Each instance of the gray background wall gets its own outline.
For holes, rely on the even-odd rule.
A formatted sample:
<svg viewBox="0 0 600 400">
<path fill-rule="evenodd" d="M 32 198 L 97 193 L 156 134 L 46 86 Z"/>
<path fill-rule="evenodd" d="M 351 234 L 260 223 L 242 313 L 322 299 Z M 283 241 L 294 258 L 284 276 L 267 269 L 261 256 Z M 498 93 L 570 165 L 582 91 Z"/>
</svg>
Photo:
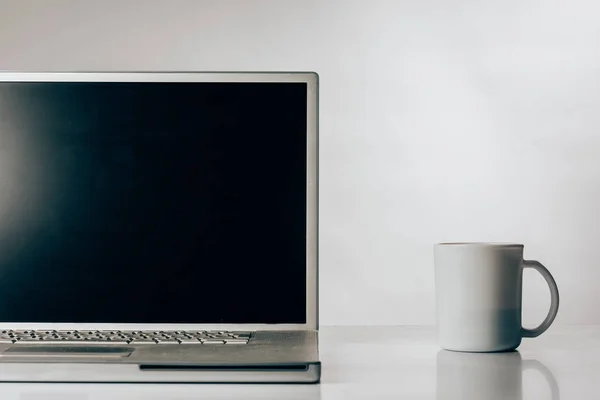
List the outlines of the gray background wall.
<svg viewBox="0 0 600 400">
<path fill-rule="evenodd" d="M 555 275 L 561 289 L 562 303 L 557 323 L 600 323 L 600 267 L 600 4 L 594 1 L 570 0 L 447 1 L 441 0 L 302 1 L 218 0 L 209 1 L 59 0 L 0 0 L 0 70 L 316 70 L 321 75 L 321 312 L 322 324 L 434 324 L 432 243 L 440 241 L 514 241 L 526 243 L 526 257 L 542 260 Z M 529 327 L 542 320 L 549 303 L 549 295 L 541 276 L 525 271 L 524 320 Z"/>
</svg>

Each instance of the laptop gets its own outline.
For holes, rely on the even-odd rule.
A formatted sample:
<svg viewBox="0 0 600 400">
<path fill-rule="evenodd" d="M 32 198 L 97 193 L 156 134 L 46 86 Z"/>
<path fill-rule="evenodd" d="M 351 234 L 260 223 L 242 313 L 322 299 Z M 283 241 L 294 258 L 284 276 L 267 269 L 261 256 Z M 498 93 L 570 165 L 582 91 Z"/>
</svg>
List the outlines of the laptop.
<svg viewBox="0 0 600 400">
<path fill-rule="evenodd" d="M 319 382 L 317 278 L 317 75 L 313 73 L 28 73 L 4 72 L 0 74 L 0 381 L 91 382 Z"/>
</svg>

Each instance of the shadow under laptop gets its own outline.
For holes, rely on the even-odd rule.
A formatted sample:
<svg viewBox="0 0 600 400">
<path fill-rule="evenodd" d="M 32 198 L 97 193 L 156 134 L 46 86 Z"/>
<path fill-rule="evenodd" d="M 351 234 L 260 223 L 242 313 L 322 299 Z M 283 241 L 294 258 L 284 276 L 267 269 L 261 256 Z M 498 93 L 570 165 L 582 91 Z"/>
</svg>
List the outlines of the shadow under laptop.
<svg viewBox="0 0 600 400">
<path fill-rule="evenodd" d="M 211 400 L 239 399 L 250 400 L 282 400 L 321 400 L 321 385 L 315 384 L 157 384 L 90 384 L 34 383 L 30 384 L 14 383 L 1 383 L 0 390 L 3 400 L 129 400 L 163 400 L 167 399 L 188 400 L 196 399 Z"/>
<path fill-rule="evenodd" d="M 528 370 L 535 370 L 541 374 L 551 393 L 551 399 L 558 400 L 560 396 L 558 383 L 550 369 L 538 360 L 523 360 L 519 352 L 515 351 L 496 353 L 467 353 L 442 350 L 437 353 L 436 371 L 437 377 L 436 395 L 437 400 L 469 400 L 473 399 L 482 400 L 519 400 L 523 399 L 523 373 Z"/>
</svg>

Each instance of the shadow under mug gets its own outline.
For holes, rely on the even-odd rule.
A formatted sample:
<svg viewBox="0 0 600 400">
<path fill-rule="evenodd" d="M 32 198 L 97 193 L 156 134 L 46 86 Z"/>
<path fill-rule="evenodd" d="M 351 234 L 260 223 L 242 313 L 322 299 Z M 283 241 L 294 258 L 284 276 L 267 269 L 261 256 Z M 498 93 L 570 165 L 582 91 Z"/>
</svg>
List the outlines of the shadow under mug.
<svg viewBox="0 0 600 400">
<path fill-rule="evenodd" d="M 438 400 L 469 400 L 473 399 L 482 400 L 520 400 L 524 397 L 522 393 L 523 381 L 523 372 L 527 370 L 534 370 L 539 372 L 544 378 L 550 390 L 552 400 L 558 400 L 560 396 L 558 383 L 549 368 L 538 360 L 522 360 L 521 355 L 518 351 L 513 351 L 501 353 L 465 353 L 440 350 L 437 355 L 436 370 L 437 379 L 436 390 L 436 396 Z"/>
</svg>

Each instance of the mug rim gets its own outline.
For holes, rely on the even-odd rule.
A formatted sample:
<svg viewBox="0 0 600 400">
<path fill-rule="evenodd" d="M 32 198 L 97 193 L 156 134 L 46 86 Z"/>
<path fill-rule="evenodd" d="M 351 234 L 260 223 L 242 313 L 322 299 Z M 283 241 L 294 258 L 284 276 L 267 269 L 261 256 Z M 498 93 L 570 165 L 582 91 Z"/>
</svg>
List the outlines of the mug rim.
<svg viewBox="0 0 600 400">
<path fill-rule="evenodd" d="M 510 247 L 514 247 L 523 248 L 525 245 L 521 244 L 510 242 L 440 242 L 434 246 L 453 247 Z"/>
</svg>

